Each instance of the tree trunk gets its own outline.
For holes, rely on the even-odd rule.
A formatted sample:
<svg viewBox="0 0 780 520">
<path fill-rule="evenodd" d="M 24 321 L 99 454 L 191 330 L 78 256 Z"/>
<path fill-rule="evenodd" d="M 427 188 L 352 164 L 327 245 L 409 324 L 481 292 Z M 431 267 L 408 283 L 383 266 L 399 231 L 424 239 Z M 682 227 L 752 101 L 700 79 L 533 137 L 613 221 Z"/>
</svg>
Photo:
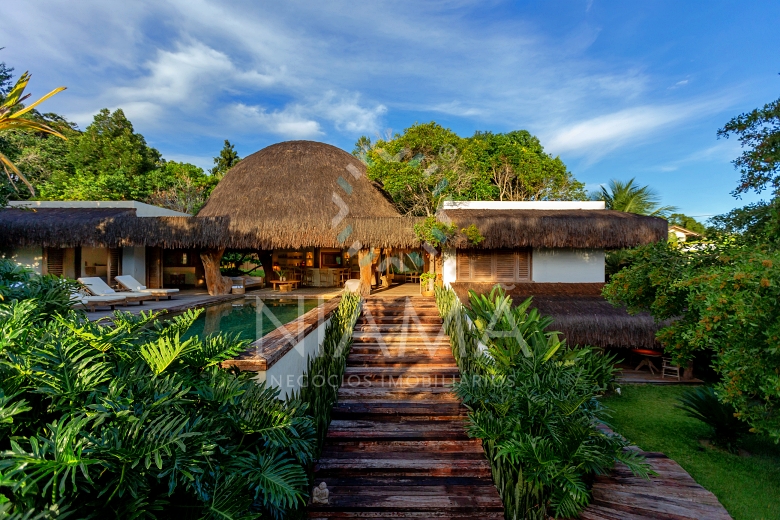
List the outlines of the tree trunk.
<svg viewBox="0 0 780 520">
<path fill-rule="evenodd" d="M 691 361 L 684 369 L 683 371 L 682 380 L 689 380 L 693 379 L 694 375 L 693 374 L 693 364 Z"/>
<path fill-rule="evenodd" d="M 265 282 L 268 286 L 271 279 L 272 279 L 273 269 L 273 264 L 272 260 L 273 256 L 273 250 L 261 250 L 258 255 L 264 271 L 265 275 Z"/>
<path fill-rule="evenodd" d="M 213 249 L 205 250 L 200 253 L 200 257 L 204 267 L 206 282 L 209 294 L 213 296 L 220 295 L 230 294 L 232 286 L 232 280 L 228 277 L 223 276 L 220 271 L 220 262 L 225 249 Z"/>
<path fill-rule="evenodd" d="M 371 259 L 369 250 L 361 249 L 358 253 L 358 258 L 360 269 L 360 291 L 361 296 L 368 296 L 371 291 L 372 282 L 373 264 Z"/>
</svg>

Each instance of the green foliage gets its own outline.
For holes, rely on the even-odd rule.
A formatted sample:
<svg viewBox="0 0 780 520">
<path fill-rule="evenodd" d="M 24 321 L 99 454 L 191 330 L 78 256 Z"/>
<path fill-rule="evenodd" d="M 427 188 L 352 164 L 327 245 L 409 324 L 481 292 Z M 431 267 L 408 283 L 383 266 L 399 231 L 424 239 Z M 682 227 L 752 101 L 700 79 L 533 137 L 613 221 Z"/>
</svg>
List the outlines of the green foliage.
<svg viewBox="0 0 780 520">
<path fill-rule="evenodd" d="M 772 188 L 775 194 L 780 194 L 780 98 L 748 113 L 741 114 L 728 122 L 723 128 L 718 131 L 718 136 L 728 138 L 732 135 L 738 136 L 741 146 L 745 149 L 740 157 L 733 161 L 734 166 L 740 169 L 741 175 L 740 183 L 733 193 L 737 195 L 753 190 L 759 193 L 767 187 Z"/>
<path fill-rule="evenodd" d="M 716 216 L 710 219 L 711 229 L 710 234 L 718 234 L 747 243 L 755 243 L 759 244 L 774 243 L 776 248 L 780 243 L 780 196 L 768 201 L 762 201 L 737 208 L 725 214 Z"/>
<path fill-rule="evenodd" d="M 710 350 L 714 354 L 713 367 L 720 378 L 716 391 L 721 400 L 734 406 L 740 419 L 748 423 L 755 432 L 764 433 L 780 442 L 780 376 L 776 370 L 780 361 L 780 252 L 732 242 L 720 242 L 686 252 L 663 243 L 641 247 L 634 252 L 632 265 L 614 276 L 604 290 L 605 297 L 615 305 L 626 305 L 630 312 L 649 311 L 657 321 L 669 320 L 657 335 L 666 350 L 681 367 L 691 361 L 698 350 Z"/>
<path fill-rule="evenodd" d="M 51 275 L 41 276 L 9 259 L 0 258 L 0 299 L 6 302 L 26 300 L 34 300 L 43 314 L 53 315 L 59 313 L 67 313 L 71 308 L 72 293 L 78 290 L 78 284 L 74 281 Z"/>
<path fill-rule="evenodd" d="M 239 276 L 243 275 L 260 276 L 265 276 L 265 266 L 262 265 L 259 255 L 255 252 L 243 251 L 226 251 L 223 255 L 220 262 L 220 269 L 221 273 L 227 276 Z M 244 264 L 248 264 L 248 266 L 254 266 L 247 270 L 243 268 Z"/>
<path fill-rule="evenodd" d="M 474 223 L 469 226 L 461 229 L 461 232 L 465 237 L 470 244 L 475 245 L 479 245 L 483 241 L 485 237 L 481 234 L 479 230 Z"/>
<path fill-rule="evenodd" d="M 319 454 L 324 444 L 331 418 L 332 407 L 337 401 L 337 397 L 346 365 L 346 359 L 351 349 L 353 329 L 361 311 L 360 307 L 361 301 L 359 294 L 353 293 L 344 293 L 338 306 L 334 312 L 324 334 L 324 338 L 318 356 L 309 358 L 305 381 L 296 399 L 307 404 L 307 413 L 312 417 L 317 431 L 317 454 Z"/>
<path fill-rule="evenodd" d="M 208 173 L 217 181 L 221 180 L 225 173 L 239 162 L 240 158 L 233 145 L 228 140 L 224 140 L 224 145 L 218 156 L 213 158 L 214 166 Z"/>
<path fill-rule="evenodd" d="M 699 387 L 694 389 L 687 389 L 680 397 L 678 407 L 684 411 L 688 416 L 703 422 L 712 428 L 713 432 L 712 440 L 715 444 L 736 452 L 737 443 L 741 437 L 748 433 L 749 428 L 747 424 L 735 417 L 736 410 L 730 404 L 722 403 L 712 387 Z"/>
<path fill-rule="evenodd" d="M 194 215 L 199 211 L 216 185 L 217 179 L 204 173 L 202 169 L 191 164 L 167 161 L 151 173 L 149 181 L 151 192 L 145 200 L 152 204 Z"/>
<path fill-rule="evenodd" d="M 672 206 L 660 206 L 660 196 L 648 186 L 638 186 L 633 178 L 626 182 L 612 179 L 609 183 L 609 188 L 602 186 L 600 190 L 591 194 L 590 199 L 595 200 L 604 200 L 607 209 L 652 216 L 664 216 L 676 208 Z"/>
<path fill-rule="evenodd" d="M 648 477 L 648 467 L 636 453 L 625 449 L 629 444 L 625 439 L 605 433 L 597 426 L 607 418 L 606 410 L 596 398 L 612 380 L 614 358 L 605 358 L 591 348 L 571 349 L 559 340 L 557 333 L 544 331 L 552 321 L 530 308 L 530 299 L 515 307 L 511 298 L 497 285 L 488 296 L 470 292 L 469 307 L 462 307 L 452 290 L 436 289 L 437 302 L 452 342 L 453 353 L 461 369 L 462 377 L 455 390 L 470 410 L 468 431 L 470 436 L 480 438 L 493 469 L 493 478 L 504 502 L 506 517 L 511 519 L 576 517 L 591 499 L 587 483 L 591 475 L 607 473 L 616 461 L 622 461 L 638 475 Z"/>
<path fill-rule="evenodd" d="M 492 186 L 492 199 L 504 201 L 537 200 L 581 200 L 585 198 L 584 185 L 574 179 L 561 159 L 545 153 L 539 139 L 524 129 L 507 133 L 478 132 L 469 140 L 463 152 L 465 162 L 469 168 L 479 172 L 479 177 L 488 180 Z"/>
<path fill-rule="evenodd" d="M 148 146 L 143 136 L 135 132 L 131 123 L 119 109 L 113 112 L 103 109 L 95 117 L 93 122 L 84 133 L 79 132 L 74 124 L 55 114 L 41 114 L 33 110 L 23 117 L 31 122 L 51 128 L 69 139 L 65 141 L 50 133 L 14 131 L 5 132 L 0 140 L 0 151 L 16 164 L 21 172 L 37 190 L 37 198 L 45 200 L 137 200 L 192 214 L 196 213 L 205 202 L 218 179 L 205 174 L 202 169 L 190 164 L 163 160 L 158 151 Z M 14 198 L 22 198 L 21 194 L 14 194 Z"/>
<path fill-rule="evenodd" d="M 687 229 L 701 235 L 705 235 L 707 230 L 705 226 L 694 218 L 681 213 L 673 213 L 667 217 L 669 225 L 676 225 Z"/>
<path fill-rule="evenodd" d="M 41 293 L 27 299 L 18 292 L 0 304 L 0 497 L 4 518 L 56 518 L 63 511 L 80 518 L 151 518 L 195 514 L 202 518 L 243 519 L 282 516 L 305 503 L 309 484 L 306 470 L 312 462 L 316 446 L 315 426 L 306 413 L 307 405 L 295 399 L 280 401 L 278 391 L 253 382 L 252 374 L 223 370 L 218 364 L 246 349 L 246 342 L 220 335 L 180 341 L 201 311 L 191 311 L 165 321 L 152 312 L 138 316 L 116 311 L 111 326 L 86 321 L 82 313 L 60 309 L 57 315 L 45 310 L 54 297 Z M 11 287 L 20 278 L 29 284 L 30 274 L 5 269 L 3 287 Z M 59 292 L 58 286 L 42 291 Z"/>
<path fill-rule="evenodd" d="M 145 200 L 154 189 L 154 181 L 149 174 L 159 167 L 161 160 L 161 155 L 156 149 L 148 147 L 143 136 L 135 132 L 132 124 L 125 116 L 121 108 L 111 112 L 107 109 L 102 109 L 80 137 L 72 141 L 68 153 L 68 160 L 73 171 L 54 175 L 41 188 L 41 197 L 45 199 L 64 200 Z"/>
<path fill-rule="evenodd" d="M 444 223 L 432 215 L 427 217 L 419 223 L 414 224 L 414 230 L 417 237 L 421 242 L 429 244 L 435 247 L 439 247 L 445 244 L 448 240 L 452 239 L 457 231 L 457 227 L 451 224 Z"/>
<path fill-rule="evenodd" d="M 687 416 L 676 406 L 687 387 L 679 385 L 624 385 L 620 395 L 614 393 L 603 398 L 604 404 L 610 408 L 614 430 L 630 439 L 645 451 L 662 452 L 680 465 L 701 485 L 715 495 L 734 520 L 780 519 L 780 446 L 760 435 L 748 435 L 740 442 L 741 454 L 733 453 L 700 441 L 711 437 L 711 429 L 705 423 Z"/>
<path fill-rule="evenodd" d="M 472 138 L 462 138 L 450 130 L 433 122 L 411 126 L 402 133 L 373 143 L 366 136 L 359 138 L 353 153 L 368 164 L 368 177 L 380 183 L 393 199 L 400 212 L 410 215 L 432 216 L 446 199 L 461 200 L 552 200 L 584 198 L 583 185 L 575 180 L 560 159 L 546 154 L 537 138 L 526 131 L 516 131 L 505 134 L 477 133 Z"/>
<path fill-rule="evenodd" d="M 8 93 L 10 92 L 12 85 L 13 74 L 14 68 L 7 66 L 5 62 L 0 62 L 0 100 L 3 100 Z"/>
</svg>

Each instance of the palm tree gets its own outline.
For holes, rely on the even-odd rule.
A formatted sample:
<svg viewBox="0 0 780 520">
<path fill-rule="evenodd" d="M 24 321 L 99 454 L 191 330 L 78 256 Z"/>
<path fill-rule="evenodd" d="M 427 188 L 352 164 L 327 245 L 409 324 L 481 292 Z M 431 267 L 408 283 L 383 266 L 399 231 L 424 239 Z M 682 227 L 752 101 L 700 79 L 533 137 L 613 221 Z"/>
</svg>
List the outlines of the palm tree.
<svg viewBox="0 0 780 520">
<path fill-rule="evenodd" d="M 58 87 L 30 105 L 14 112 L 14 109 L 20 107 L 22 102 L 31 96 L 30 94 L 24 95 L 24 91 L 31 76 L 28 72 L 24 72 L 8 95 L 0 105 L 0 132 L 15 130 L 24 130 L 48 133 L 66 140 L 65 136 L 43 123 L 30 119 L 20 117 L 31 111 L 40 103 L 65 89 L 67 87 Z M 31 193 L 35 195 L 35 190 L 10 159 L 0 152 L 0 163 L 15 189 L 14 176 L 26 184 Z"/>
<path fill-rule="evenodd" d="M 604 200 L 607 209 L 644 215 L 665 217 L 669 212 L 678 209 L 673 206 L 660 206 L 660 196 L 648 186 L 639 187 L 635 182 L 635 177 L 626 182 L 612 179 L 609 183 L 609 188 L 602 186 L 600 190 L 591 194 L 591 200 Z"/>
</svg>

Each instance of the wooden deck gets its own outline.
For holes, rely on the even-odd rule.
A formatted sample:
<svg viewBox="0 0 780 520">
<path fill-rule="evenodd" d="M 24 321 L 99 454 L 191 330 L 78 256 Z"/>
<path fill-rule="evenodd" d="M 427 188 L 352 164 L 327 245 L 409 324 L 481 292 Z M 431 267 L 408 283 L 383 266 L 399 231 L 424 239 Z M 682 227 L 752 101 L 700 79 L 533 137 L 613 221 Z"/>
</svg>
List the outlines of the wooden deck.
<svg viewBox="0 0 780 520">
<path fill-rule="evenodd" d="M 466 411 L 449 387 L 458 377 L 458 370 L 432 298 L 398 296 L 389 291 L 366 300 L 354 334 L 354 341 L 323 453 L 315 469 L 315 485 L 326 482 L 330 495 L 328 504 L 309 504 L 309 519 L 355 518 L 476 519 L 503 519 L 503 507 L 491 477 L 491 471 L 479 441 L 467 438 L 464 426 Z"/>
<path fill-rule="evenodd" d="M 730 516 L 713 494 L 702 487 L 678 464 L 661 453 L 639 451 L 644 454 L 658 476 L 654 477 L 649 481 L 636 477 L 623 465 L 619 464 L 610 475 L 597 477 L 592 490 L 593 496 L 592 502 L 580 516 L 582 520 L 731 520 Z"/>
</svg>

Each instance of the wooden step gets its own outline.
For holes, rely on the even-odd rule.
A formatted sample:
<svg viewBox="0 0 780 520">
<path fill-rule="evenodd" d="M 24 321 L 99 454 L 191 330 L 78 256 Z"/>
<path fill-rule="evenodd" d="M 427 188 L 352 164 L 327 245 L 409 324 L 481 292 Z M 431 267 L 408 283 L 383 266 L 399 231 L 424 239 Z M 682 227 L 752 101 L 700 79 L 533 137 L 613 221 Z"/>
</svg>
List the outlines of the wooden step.
<svg viewBox="0 0 780 520">
<path fill-rule="evenodd" d="M 426 365 L 430 363 L 452 363 L 453 359 L 450 350 L 441 350 L 438 355 L 429 356 L 425 355 L 416 355 L 388 356 L 383 353 L 363 354 L 350 354 L 347 362 L 347 366 L 362 367 L 372 366 L 393 367 L 405 367 L 421 365 Z"/>
<path fill-rule="evenodd" d="M 369 316 L 363 315 L 355 322 L 358 324 L 398 324 L 409 323 L 432 324 L 442 325 L 443 323 L 440 317 L 436 316 L 418 316 L 412 317 L 394 314 L 390 314 L 386 315 L 373 315 Z"/>
<path fill-rule="evenodd" d="M 419 421 L 406 421 L 402 420 L 390 422 L 385 422 L 365 420 L 346 420 L 338 419 L 332 421 L 327 436 L 334 439 L 404 440 L 410 441 L 421 440 L 467 440 L 464 424 L 460 421 L 444 423 L 440 421 L 423 420 Z"/>
<path fill-rule="evenodd" d="M 485 458 L 480 441 L 468 437 L 466 430 L 468 410 L 451 390 L 460 375 L 434 301 L 402 298 L 386 301 L 369 297 L 365 302 L 353 335 L 353 342 L 323 451 L 315 468 L 314 483 L 327 482 L 331 502 L 326 505 L 309 504 L 309 518 L 436 519 L 503 519 L 503 506 L 492 482 L 490 464 Z"/>
<path fill-rule="evenodd" d="M 403 400 L 391 401 L 348 400 L 337 403 L 332 409 L 332 418 L 340 418 L 344 419 L 353 418 L 361 419 L 379 416 L 407 416 L 411 417 L 416 416 L 448 415 L 458 417 L 462 419 L 466 417 L 468 409 L 458 402 L 443 402 L 434 400 L 422 401 L 407 401 Z"/>
<path fill-rule="evenodd" d="M 393 387 L 389 388 L 373 387 L 368 388 L 362 387 L 341 387 L 338 393 L 339 403 L 343 400 L 352 400 L 356 399 L 371 400 L 396 401 L 428 401 L 432 400 L 448 402 L 460 402 L 452 392 L 451 388 L 445 387 L 421 387 L 401 388 Z"/>
</svg>

